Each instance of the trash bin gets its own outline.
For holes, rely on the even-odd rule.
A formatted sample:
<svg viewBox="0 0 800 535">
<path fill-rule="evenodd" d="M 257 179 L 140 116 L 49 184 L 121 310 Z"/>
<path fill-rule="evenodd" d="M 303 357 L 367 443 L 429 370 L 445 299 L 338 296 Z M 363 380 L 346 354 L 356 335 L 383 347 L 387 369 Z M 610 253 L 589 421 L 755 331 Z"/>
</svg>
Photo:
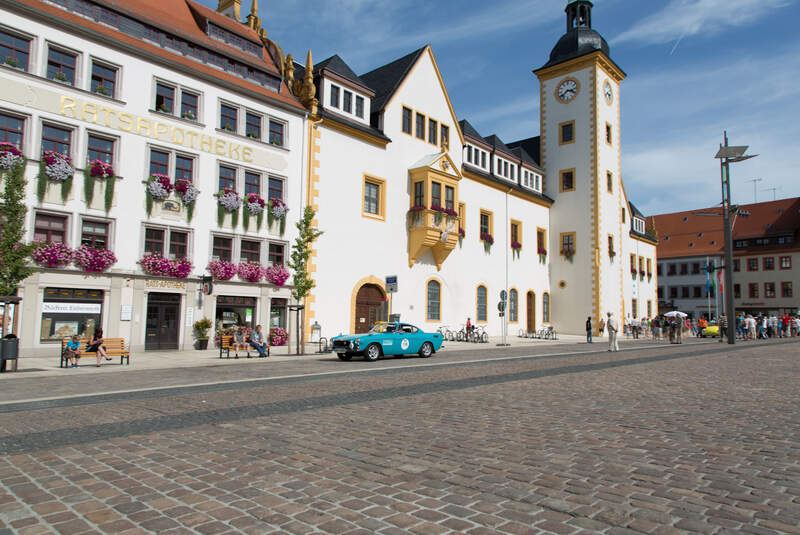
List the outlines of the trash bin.
<svg viewBox="0 0 800 535">
<path fill-rule="evenodd" d="M 0 339 L 0 372 L 6 371 L 7 361 L 14 361 L 13 368 L 15 372 L 17 369 L 17 362 L 19 350 L 19 338 Z"/>
</svg>

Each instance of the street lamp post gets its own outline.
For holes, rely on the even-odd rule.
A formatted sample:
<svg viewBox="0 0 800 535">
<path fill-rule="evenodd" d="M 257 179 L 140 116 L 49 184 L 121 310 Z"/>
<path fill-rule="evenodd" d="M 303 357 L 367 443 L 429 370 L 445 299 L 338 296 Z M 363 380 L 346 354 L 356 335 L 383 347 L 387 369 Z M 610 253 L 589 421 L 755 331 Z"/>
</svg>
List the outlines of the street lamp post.
<svg viewBox="0 0 800 535">
<path fill-rule="evenodd" d="M 724 265 L 725 283 L 724 287 L 725 293 L 725 313 L 728 327 L 727 336 L 728 344 L 735 345 L 735 309 L 733 297 L 733 246 L 730 201 L 730 185 L 729 164 L 747 160 L 757 155 L 745 155 L 748 146 L 728 146 L 727 132 L 724 131 L 724 145 L 720 145 L 720 149 L 714 157 L 720 160 L 721 172 L 722 205 L 724 229 L 724 240 L 725 256 Z"/>
</svg>

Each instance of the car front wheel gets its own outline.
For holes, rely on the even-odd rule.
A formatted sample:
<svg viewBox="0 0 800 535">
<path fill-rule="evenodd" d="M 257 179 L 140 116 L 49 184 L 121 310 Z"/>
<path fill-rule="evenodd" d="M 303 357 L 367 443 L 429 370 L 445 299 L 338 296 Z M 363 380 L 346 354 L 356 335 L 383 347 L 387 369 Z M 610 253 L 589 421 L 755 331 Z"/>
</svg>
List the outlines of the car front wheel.
<svg viewBox="0 0 800 535">
<path fill-rule="evenodd" d="M 338 356 L 339 359 L 343 361 L 350 361 L 352 358 L 352 356 L 344 353 L 339 353 Z"/>
<path fill-rule="evenodd" d="M 365 351 L 365 360 L 372 362 L 377 361 L 381 354 L 381 349 L 379 345 L 375 343 L 368 345 Z"/>
<path fill-rule="evenodd" d="M 429 342 L 425 342 L 421 347 L 419 352 L 419 356 L 425 358 L 426 358 L 430 357 L 433 353 L 434 352 L 432 344 Z"/>
</svg>

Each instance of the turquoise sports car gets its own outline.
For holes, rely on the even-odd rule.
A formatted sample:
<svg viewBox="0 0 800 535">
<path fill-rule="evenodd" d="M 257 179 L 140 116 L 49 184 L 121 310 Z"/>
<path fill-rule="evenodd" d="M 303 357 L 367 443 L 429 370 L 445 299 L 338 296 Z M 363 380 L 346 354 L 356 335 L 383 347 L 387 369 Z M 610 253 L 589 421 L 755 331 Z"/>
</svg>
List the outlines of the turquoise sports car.
<svg viewBox="0 0 800 535">
<path fill-rule="evenodd" d="M 443 336 L 438 333 L 427 333 L 410 324 L 395 322 L 378 322 L 368 333 L 349 335 L 340 335 L 331 339 L 333 350 L 342 361 L 350 361 L 354 355 L 363 355 L 365 360 L 373 362 L 378 360 L 383 355 L 393 355 L 416 354 L 424 358 L 429 357 L 439 349 L 443 342 Z"/>
</svg>

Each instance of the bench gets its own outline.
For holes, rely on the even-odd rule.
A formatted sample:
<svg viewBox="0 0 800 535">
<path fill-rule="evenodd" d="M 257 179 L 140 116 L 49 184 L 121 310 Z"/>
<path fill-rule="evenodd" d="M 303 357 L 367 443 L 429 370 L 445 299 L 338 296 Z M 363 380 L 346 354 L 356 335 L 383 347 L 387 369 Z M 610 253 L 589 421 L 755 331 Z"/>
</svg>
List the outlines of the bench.
<svg viewBox="0 0 800 535">
<path fill-rule="evenodd" d="M 230 352 L 234 345 L 233 340 L 233 335 L 227 334 L 229 335 L 220 335 L 219 350 L 219 358 L 222 359 L 225 352 L 225 359 L 231 358 Z M 250 348 L 252 347 L 246 340 L 245 344 L 246 346 L 247 358 L 251 358 L 250 355 Z M 268 344 L 266 347 L 265 357 L 269 357 L 270 351 L 270 347 Z M 233 358 L 238 358 L 238 356 L 234 356 Z"/>
<path fill-rule="evenodd" d="M 130 350 L 125 348 L 125 343 L 123 338 L 105 338 L 102 344 L 106 350 L 106 354 L 110 357 L 120 357 L 120 365 L 125 364 L 129 364 Z M 95 357 L 97 353 L 85 351 L 88 345 L 90 340 L 82 337 L 79 341 L 79 348 L 76 353 L 79 358 L 84 357 Z M 65 353 L 66 346 L 71 338 L 62 339 L 61 346 L 61 353 L 60 368 L 68 367 L 68 360 Z"/>
</svg>

